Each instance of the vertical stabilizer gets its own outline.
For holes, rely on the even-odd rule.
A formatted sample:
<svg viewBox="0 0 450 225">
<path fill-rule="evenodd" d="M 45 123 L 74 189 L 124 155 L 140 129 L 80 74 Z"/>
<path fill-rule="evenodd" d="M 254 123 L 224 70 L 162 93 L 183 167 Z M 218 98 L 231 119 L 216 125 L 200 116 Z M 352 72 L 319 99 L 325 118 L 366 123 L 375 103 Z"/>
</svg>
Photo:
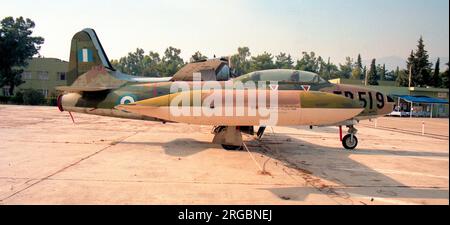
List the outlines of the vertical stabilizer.
<svg viewBox="0 0 450 225">
<path fill-rule="evenodd" d="M 71 43 L 70 55 L 69 66 L 67 76 L 69 86 L 74 82 L 77 77 L 87 72 L 95 67 L 103 67 L 110 70 L 114 70 L 94 30 L 89 28 L 87 28 L 73 35 Z"/>
</svg>

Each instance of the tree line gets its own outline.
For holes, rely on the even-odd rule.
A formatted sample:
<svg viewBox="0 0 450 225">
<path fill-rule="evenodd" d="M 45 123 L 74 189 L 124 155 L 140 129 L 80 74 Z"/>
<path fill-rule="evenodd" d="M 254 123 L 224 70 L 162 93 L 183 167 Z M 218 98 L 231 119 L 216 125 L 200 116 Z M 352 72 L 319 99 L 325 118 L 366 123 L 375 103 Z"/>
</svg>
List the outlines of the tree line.
<svg viewBox="0 0 450 225">
<path fill-rule="evenodd" d="M 322 56 L 318 56 L 315 52 L 302 52 L 299 60 L 294 61 L 291 55 L 282 52 L 275 56 L 266 52 L 252 57 L 249 47 L 239 47 L 236 53 L 229 57 L 230 66 L 235 76 L 238 76 L 255 71 L 273 69 L 291 69 L 302 70 L 317 73 L 325 79 L 332 79 L 339 78 L 361 80 L 366 81 L 368 85 L 379 85 L 379 81 L 395 81 L 398 86 L 409 86 L 409 70 L 411 69 L 411 86 L 423 87 L 427 86 L 448 88 L 448 62 L 447 69 L 443 72 L 440 71 L 440 60 L 439 58 L 433 68 L 424 44 L 422 36 L 418 42 L 417 49 L 412 51 L 410 56 L 407 61 L 407 69 L 401 69 L 397 66 L 396 70 L 387 70 L 385 64 L 381 65 L 376 63 L 376 59 L 373 58 L 368 68 L 362 62 L 362 58 L 359 53 L 355 60 L 350 57 L 346 57 L 345 63 L 337 65 L 331 62 L 329 56 L 326 61 Z M 146 56 L 144 50 L 139 48 L 118 60 L 112 60 L 111 62 L 114 67 L 123 72 L 139 76 L 160 77 L 171 76 L 177 72 L 180 68 L 186 64 L 180 56 L 181 50 L 173 47 L 168 47 L 161 58 L 157 52 L 151 51 Z M 189 62 L 194 62 L 209 59 L 197 50 L 190 58 Z"/>
<path fill-rule="evenodd" d="M 15 87 L 25 82 L 21 79 L 21 75 L 23 72 L 23 68 L 28 65 L 28 60 L 38 53 L 42 44 L 44 43 L 44 38 L 32 36 L 32 30 L 35 26 L 35 23 L 30 19 L 25 19 L 22 17 L 17 18 L 7 17 L 0 21 L 0 87 L 9 86 L 9 93 L 12 97 Z"/>
</svg>

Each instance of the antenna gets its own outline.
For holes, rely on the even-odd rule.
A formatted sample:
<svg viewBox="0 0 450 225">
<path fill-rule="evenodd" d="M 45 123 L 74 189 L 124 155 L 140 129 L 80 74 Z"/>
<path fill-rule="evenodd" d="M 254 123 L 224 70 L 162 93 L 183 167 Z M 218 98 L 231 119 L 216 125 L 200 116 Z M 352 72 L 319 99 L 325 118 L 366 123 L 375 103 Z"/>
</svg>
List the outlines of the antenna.
<svg viewBox="0 0 450 225">
<path fill-rule="evenodd" d="M 410 65 L 409 72 L 409 86 L 407 87 L 411 88 L 412 78 L 412 65 Z"/>
<path fill-rule="evenodd" d="M 364 84 L 366 87 L 368 84 L 368 78 L 369 70 L 366 70 Z"/>
</svg>

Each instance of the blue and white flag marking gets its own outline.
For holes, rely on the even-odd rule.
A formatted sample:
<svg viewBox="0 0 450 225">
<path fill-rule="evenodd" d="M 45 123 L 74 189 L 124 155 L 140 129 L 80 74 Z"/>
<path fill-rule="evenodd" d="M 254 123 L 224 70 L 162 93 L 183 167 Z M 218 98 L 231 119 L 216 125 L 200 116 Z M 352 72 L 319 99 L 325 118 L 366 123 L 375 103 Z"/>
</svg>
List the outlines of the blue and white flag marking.
<svg viewBox="0 0 450 225">
<path fill-rule="evenodd" d="M 81 62 L 93 62 L 93 57 L 92 50 L 88 49 L 80 49 L 78 53 L 78 61 Z"/>
</svg>

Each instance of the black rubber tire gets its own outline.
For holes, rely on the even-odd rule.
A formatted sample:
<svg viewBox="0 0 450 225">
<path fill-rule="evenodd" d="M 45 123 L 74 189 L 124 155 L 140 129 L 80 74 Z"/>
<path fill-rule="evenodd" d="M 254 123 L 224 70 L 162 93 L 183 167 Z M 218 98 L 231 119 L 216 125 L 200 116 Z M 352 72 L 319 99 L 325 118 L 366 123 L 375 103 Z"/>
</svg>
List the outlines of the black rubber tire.
<svg viewBox="0 0 450 225">
<path fill-rule="evenodd" d="M 225 150 L 234 151 L 241 150 L 243 149 L 242 146 L 226 145 L 222 144 L 222 146 Z"/>
<path fill-rule="evenodd" d="M 358 144 L 358 140 L 356 136 L 354 134 L 353 137 L 353 144 L 351 141 L 351 134 L 346 134 L 348 135 L 345 135 L 342 141 L 343 147 L 348 150 L 352 150 L 356 148 Z"/>
</svg>

